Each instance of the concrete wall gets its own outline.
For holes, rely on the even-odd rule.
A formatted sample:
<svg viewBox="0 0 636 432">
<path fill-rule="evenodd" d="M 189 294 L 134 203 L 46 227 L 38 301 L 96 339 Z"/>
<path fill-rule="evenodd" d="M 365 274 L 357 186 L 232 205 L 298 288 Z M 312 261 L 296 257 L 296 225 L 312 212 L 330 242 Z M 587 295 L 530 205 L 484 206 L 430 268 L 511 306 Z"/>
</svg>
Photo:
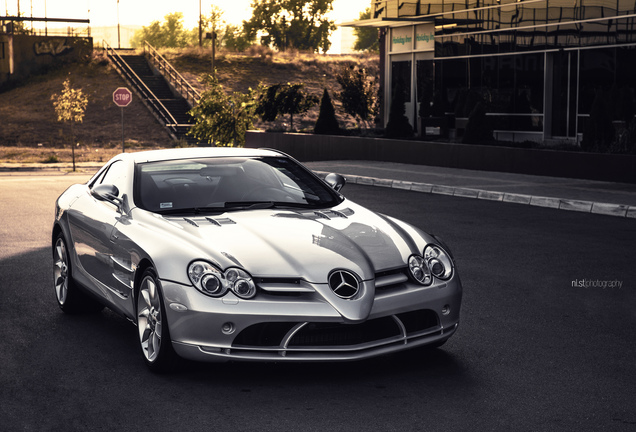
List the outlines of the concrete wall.
<svg viewBox="0 0 636 432">
<path fill-rule="evenodd" d="M 2 35 L 1 41 L 5 46 L 5 52 L 10 53 L 0 60 L 0 84 L 10 80 L 20 80 L 32 75 L 46 70 L 51 67 L 67 63 L 81 61 L 90 57 L 93 47 L 93 39 L 81 37 L 37 36 L 15 34 L 17 35 Z"/>
<path fill-rule="evenodd" d="M 636 156 L 528 149 L 505 147 L 383 139 L 282 133 L 270 133 L 249 131 L 246 138 L 246 147 L 255 148 L 263 147 L 277 149 L 289 154 L 301 161 L 340 160 L 363 160 L 380 161 L 513 173 L 631 183 L 636 183 Z"/>
</svg>

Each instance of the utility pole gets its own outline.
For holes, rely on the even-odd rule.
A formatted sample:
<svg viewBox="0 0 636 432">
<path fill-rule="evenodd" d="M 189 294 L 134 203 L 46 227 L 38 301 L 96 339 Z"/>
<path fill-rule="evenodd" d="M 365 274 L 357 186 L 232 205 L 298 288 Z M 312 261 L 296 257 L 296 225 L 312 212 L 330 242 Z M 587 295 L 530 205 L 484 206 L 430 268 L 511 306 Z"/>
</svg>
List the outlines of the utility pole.
<svg viewBox="0 0 636 432">
<path fill-rule="evenodd" d="M 202 15 L 201 0 L 199 0 L 199 47 L 202 47 Z"/>
<path fill-rule="evenodd" d="M 117 0 L 117 16 L 118 24 L 117 28 L 118 38 L 118 49 L 121 49 L 120 32 L 120 24 L 119 5 L 119 0 Z"/>
</svg>

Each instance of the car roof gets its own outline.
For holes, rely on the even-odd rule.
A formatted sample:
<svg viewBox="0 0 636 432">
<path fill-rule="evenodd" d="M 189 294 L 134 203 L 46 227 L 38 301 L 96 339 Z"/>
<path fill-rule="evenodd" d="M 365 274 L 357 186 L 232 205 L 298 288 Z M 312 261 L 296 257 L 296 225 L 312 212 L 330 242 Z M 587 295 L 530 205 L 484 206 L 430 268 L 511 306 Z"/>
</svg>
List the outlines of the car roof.
<svg viewBox="0 0 636 432">
<path fill-rule="evenodd" d="M 132 160 L 135 163 L 155 162 L 157 161 L 186 159 L 216 157 L 252 157 L 275 156 L 286 156 L 273 150 L 245 148 L 223 147 L 193 147 L 191 148 L 182 148 L 144 151 L 138 152 L 119 154 L 116 158 Z"/>
</svg>

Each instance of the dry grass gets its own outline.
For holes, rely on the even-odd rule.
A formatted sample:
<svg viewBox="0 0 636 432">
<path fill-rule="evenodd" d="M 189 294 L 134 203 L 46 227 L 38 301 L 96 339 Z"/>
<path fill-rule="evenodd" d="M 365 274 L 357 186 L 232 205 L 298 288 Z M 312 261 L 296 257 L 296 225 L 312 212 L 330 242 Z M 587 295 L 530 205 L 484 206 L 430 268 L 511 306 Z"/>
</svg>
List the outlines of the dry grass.
<svg viewBox="0 0 636 432">
<path fill-rule="evenodd" d="M 71 145 L 70 125 L 58 122 L 50 96 L 61 93 L 63 80 L 69 76 L 73 88 L 80 88 L 88 96 L 89 101 L 83 123 L 75 126 L 74 141 L 82 146 L 99 147 L 107 148 L 121 145 L 121 109 L 112 102 L 112 92 L 118 87 L 126 85 L 123 81 L 104 59 L 97 57 L 88 64 L 73 65 L 30 80 L 28 84 L 0 94 L 0 116 L 2 123 L 0 130 L 0 145 L 29 147 L 60 148 Z M 126 140 L 141 147 L 171 144 L 171 139 L 139 99 L 133 96 L 133 102 L 124 109 L 124 131 Z"/>
<path fill-rule="evenodd" d="M 370 76 L 379 77 L 378 56 L 371 54 L 341 55 L 324 55 L 294 51 L 271 54 L 258 49 L 252 55 L 227 52 L 218 53 L 215 63 L 220 84 L 229 91 L 245 92 L 250 88 L 255 88 L 261 83 L 267 85 L 282 83 L 304 83 L 306 91 L 321 97 L 324 89 L 327 88 L 333 100 L 339 122 L 343 128 L 357 128 L 355 120 L 343 112 L 340 103 L 335 96 L 340 89 L 335 77 L 342 68 L 354 65 L 365 68 Z M 204 89 L 199 79 L 204 75 L 211 72 L 211 49 L 201 49 L 197 47 L 180 50 L 160 50 L 161 54 L 201 93 Z M 295 120 L 297 130 L 312 130 L 318 116 L 319 105 L 309 111 L 305 117 Z M 257 125 L 260 129 L 280 128 L 287 119 L 280 119 L 275 125 L 259 123 Z"/>
<path fill-rule="evenodd" d="M 18 163 L 22 164 L 33 163 L 55 164 L 56 163 L 72 163 L 72 151 L 70 147 L 61 148 L 42 146 L 29 147 L 17 146 L 0 146 L 0 163 Z M 92 162 L 105 163 L 113 157 L 121 152 L 121 145 L 113 147 L 91 147 L 87 145 L 82 145 L 76 146 L 75 153 L 75 163 Z M 126 151 L 148 150 L 154 147 L 139 147 L 131 146 L 126 144 Z"/>
<path fill-rule="evenodd" d="M 51 95 L 60 92 L 65 78 L 70 77 L 73 88 L 80 88 L 90 98 L 84 122 L 75 126 L 76 161 L 106 161 L 121 148 L 121 110 L 112 101 L 112 93 L 116 88 L 127 85 L 98 52 L 90 63 L 70 66 L 29 80 L 26 84 L 0 94 L 0 162 L 43 162 L 51 157 L 51 161 L 69 162 L 71 150 L 70 126 L 56 121 Z M 294 52 L 276 53 L 261 49 L 247 54 L 224 52 L 217 53 L 216 66 L 219 80 L 227 91 L 245 91 L 249 88 L 256 88 L 260 82 L 267 85 L 279 83 L 304 83 L 306 91 L 321 96 L 324 88 L 328 89 L 333 98 L 341 127 L 356 128 L 354 121 L 340 110 L 340 103 L 333 97 L 340 89 L 334 75 L 344 67 L 351 65 L 365 67 L 373 77 L 378 74 L 378 58 L 372 55 L 322 55 Z M 133 102 L 125 109 L 124 129 L 127 147 L 141 149 L 171 147 L 176 145 L 137 97 L 133 96 Z M 199 78 L 211 71 L 210 49 L 189 48 L 180 50 L 162 50 L 161 52 L 190 83 L 200 91 L 204 90 Z M 295 130 L 312 130 L 318 115 L 318 105 L 303 118 L 295 118 Z M 259 129 L 285 129 L 286 117 L 275 124 L 256 124 Z"/>
</svg>

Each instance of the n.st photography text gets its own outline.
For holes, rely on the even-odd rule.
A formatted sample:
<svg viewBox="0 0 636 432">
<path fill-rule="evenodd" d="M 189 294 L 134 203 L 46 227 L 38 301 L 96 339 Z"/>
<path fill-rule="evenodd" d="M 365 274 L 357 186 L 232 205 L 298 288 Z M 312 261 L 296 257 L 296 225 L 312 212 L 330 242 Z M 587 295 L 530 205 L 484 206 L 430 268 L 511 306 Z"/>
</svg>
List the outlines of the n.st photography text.
<svg viewBox="0 0 636 432">
<path fill-rule="evenodd" d="M 623 285 L 623 281 L 617 280 L 609 280 L 587 279 L 577 279 L 572 281 L 572 287 L 589 288 L 600 288 L 604 289 L 609 288 L 616 288 L 621 289 Z"/>
</svg>

